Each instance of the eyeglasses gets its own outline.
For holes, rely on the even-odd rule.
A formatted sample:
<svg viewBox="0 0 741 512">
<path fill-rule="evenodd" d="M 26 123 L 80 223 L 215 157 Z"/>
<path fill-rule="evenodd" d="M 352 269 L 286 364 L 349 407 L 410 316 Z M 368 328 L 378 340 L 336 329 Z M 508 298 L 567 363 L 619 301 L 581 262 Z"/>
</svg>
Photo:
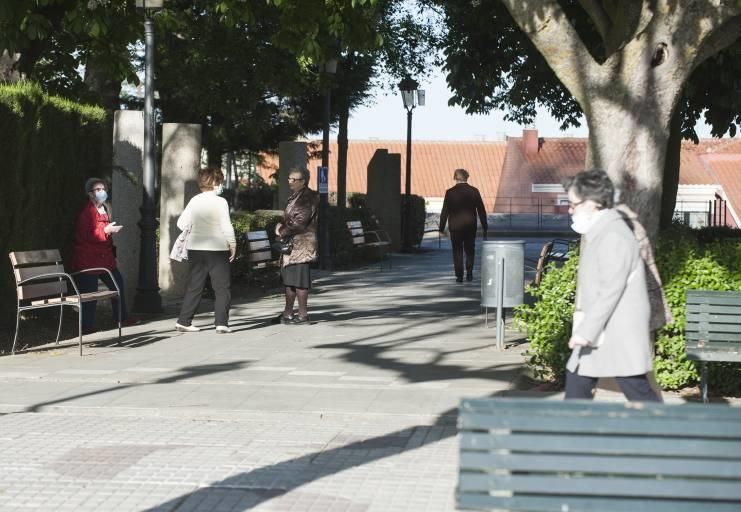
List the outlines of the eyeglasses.
<svg viewBox="0 0 741 512">
<path fill-rule="evenodd" d="M 292 183 L 297 181 L 301 181 L 305 180 L 303 178 L 299 178 L 289 177 L 288 180 L 289 183 Z"/>
<path fill-rule="evenodd" d="M 574 209 L 578 206 L 586 202 L 586 199 L 576 202 L 572 202 L 570 201 L 568 202 L 569 208 Z"/>
</svg>

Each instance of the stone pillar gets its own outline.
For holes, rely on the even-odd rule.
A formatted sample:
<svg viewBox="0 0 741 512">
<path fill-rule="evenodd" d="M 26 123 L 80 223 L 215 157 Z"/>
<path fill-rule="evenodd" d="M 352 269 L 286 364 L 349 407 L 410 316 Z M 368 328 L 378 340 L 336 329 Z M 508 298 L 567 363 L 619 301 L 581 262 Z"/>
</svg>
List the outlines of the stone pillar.
<svg viewBox="0 0 741 512">
<path fill-rule="evenodd" d="M 182 297 L 185 291 L 187 275 L 187 262 L 176 262 L 169 258 L 173 243 L 180 233 L 175 223 L 191 198 L 200 192 L 197 183 L 197 177 L 201 159 L 201 124 L 164 123 L 162 131 L 162 149 L 163 147 L 160 187 L 160 229 L 159 252 L 159 271 L 158 278 L 160 290 L 163 300 L 171 302 Z"/>
<path fill-rule="evenodd" d="M 142 111 L 115 111 L 113 124 L 112 187 L 112 218 L 120 225 L 124 226 L 120 232 L 114 235 L 114 240 L 117 250 L 117 265 L 124 279 L 125 297 L 128 308 L 132 307 L 138 283 L 139 257 L 141 238 L 139 223 L 141 215 L 140 210 L 143 198 L 142 178 L 143 166 L 144 124 Z"/>
<path fill-rule="evenodd" d="M 401 248 L 401 155 L 396 153 L 389 153 L 387 149 L 377 149 L 367 167 L 367 204 L 376 216 L 379 222 L 380 228 L 388 232 L 392 240 L 392 250 L 397 251 Z"/>
<path fill-rule="evenodd" d="M 279 143 L 278 197 L 278 209 L 283 210 L 287 204 L 287 200 L 290 195 L 287 179 L 289 170 L 293 167 L 308 167 L 308 161 L 307 143 L 302 141 L 284 141 Z M 313 179 L 316 174 L 315 170 L 309 169 Z"/>
</svg>

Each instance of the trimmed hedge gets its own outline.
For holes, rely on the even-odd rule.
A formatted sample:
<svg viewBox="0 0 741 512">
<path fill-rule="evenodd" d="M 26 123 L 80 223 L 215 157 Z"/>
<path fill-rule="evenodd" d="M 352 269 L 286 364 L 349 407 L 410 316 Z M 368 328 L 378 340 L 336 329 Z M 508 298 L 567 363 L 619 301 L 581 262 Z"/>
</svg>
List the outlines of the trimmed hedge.
<svg viewBox="0 0 741 512">
<path fill-rule="evenodd" d="M 665 293 L 673 314 L 673 321 L 658 332 L 654 365 L 657 381 L 665 389 L 677 389 L 697 383 L 698 375 L 695 363 L 686 359 L 684 334 L 685 320 L 685 297 L 687 289 L 716 290 L 741 290 L 741 242 L 738 231 L 720 234 L 715 230 L 693 230 L 679 225 L 662 233 L 657 245 L 656 260 L 663 281 Z M 567 344 L 570 336 L 578 259 L 577 251 L 561 268 L 551 267 L 544 277 L 539 287 L 529 287 L 527 291 L 538 301 L 534 304 L 517 307 L 515 314 L 516 325 L 526 331 L 530 343 L 528 365 L 537 378 L 563 383 L 566 362 L 570 353 Z M 711 391 L 719 393 L 738 393 L 741 389 L 741 364 L 709 364 Z"/>
<path fill-rule="evenodd" d="M 106 118 L 105 110 L 95 106 L 78 104 L 60 97 L 44 94 L 38 85 L 26 82 L 0 86 L 0 136 L 5 148 L 2 165 L 3 185 L 0 190 L 0 253 L 4 259 L 12 251 L 60 248 L 65 261 L 69 261 L 73 238 L 74 223 L 85 198 L 83 187 L 85 180 L 90 176 L 108 177 L 111 165 L 103 166 L 101 160 L 101 137 Z M 0 302 L 0 322 L 14 309 L 15 293 L 11 273 L 6 268 L 0 274 L 0 292 L 3 298 Z"/>
</svg>

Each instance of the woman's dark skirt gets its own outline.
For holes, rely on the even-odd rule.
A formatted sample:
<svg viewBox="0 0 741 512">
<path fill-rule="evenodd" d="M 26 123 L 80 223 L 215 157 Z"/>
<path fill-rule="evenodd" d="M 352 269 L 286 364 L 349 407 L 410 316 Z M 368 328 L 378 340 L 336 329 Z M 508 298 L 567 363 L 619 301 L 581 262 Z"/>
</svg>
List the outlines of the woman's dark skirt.
<svg viewBox="0 0 741 512">
<path fill-rule="evenodd" d="M 281 277 L 284 286 L 305 289 L 311 288 L 311 284 L 310 267 L 309 263 L 300 263 L 298 264 L 291 264 L 286 266 L 281 269 Z"/>
</svg>

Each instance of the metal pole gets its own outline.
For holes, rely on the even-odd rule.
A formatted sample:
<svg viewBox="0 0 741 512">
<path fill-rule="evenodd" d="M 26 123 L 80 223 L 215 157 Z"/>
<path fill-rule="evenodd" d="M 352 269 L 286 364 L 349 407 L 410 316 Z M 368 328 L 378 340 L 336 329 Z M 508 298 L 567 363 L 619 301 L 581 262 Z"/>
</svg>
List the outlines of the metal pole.
<svg viewBox="0 0 741 512">
<path fill-rule="evenodd" d="M 325 270 L 330 268 L 330 249 L 329 232 L 328 203 L 328 193 L 320 193 L 319 218 L 319 268 Z M 331 95 L 330 86 L 327 74 L 325 72 L 325 86 L 324 97 L 323 120 L 322 167 L 329 168 L 329 138 L 330 126 L 331 104 Z"/>
<path fill-rule="evenodd" d="M 497 275 L 496 279 L 497 295 L 497 305 L 496 328 L 496 342 L 498 350 L 503 350 L 504 346 L 504 331 L 503 308 L 504 269 L 505 261 L 502 256 L 497 263 Z"/>
<path fill-rule="evenodd" d="M 411 203 L 411 183 L 412 133 L 412 115 L 413 107 L 407 109 L 407 135 L 406 158 L 405 192 L 404 201 L 402 227 L 402 248 L 403 252 L 411 252 L 411 235 L 410 231 Z"/>
<path fill-rule="evenodd" d="M 145 12 L 144 28 L 145 44 L 144 144 L 143 167 L 143 200 L 141 208 L 141 219 L 139 223 L 141 230 L 140 265 L 137 291 L 134 300 L 134 310 L 141 312 L 156 313 L 163 311 L 157 278 L 157 251 L 156 234 L 158 223 L 156 216 L 155 183 L 155 147 L 154 102 L 154 27 L 152 18 Z"/>
</svg>

